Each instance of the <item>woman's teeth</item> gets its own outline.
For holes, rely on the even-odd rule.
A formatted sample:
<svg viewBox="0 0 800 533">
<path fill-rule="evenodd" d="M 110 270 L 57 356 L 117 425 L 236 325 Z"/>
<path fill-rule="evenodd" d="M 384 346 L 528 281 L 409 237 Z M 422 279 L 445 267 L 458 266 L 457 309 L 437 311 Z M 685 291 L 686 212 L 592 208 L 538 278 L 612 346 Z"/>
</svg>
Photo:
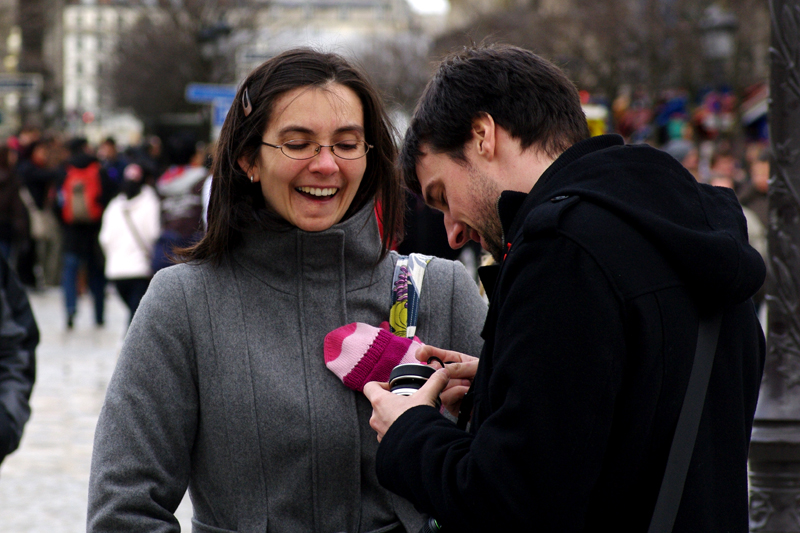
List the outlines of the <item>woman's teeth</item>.
<svg viewBox="0 0 800 533">
<path fill-rule="evenodd" d="M 308 194 L 319 197 L 326 196 L 331 196 L 337 193 L 339 189 L 337 188 L 323 188 L 303 187 L 299 187 L 295 189 L 300 192 Z"/>
</svg>

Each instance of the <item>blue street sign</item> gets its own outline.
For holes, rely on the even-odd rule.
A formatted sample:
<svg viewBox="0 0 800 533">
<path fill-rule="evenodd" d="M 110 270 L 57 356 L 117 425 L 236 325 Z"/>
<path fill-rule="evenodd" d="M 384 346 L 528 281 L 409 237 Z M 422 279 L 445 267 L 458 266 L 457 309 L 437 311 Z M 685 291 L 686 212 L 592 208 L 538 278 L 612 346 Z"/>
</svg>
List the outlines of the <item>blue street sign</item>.
<svg viewBox="0 0 800 533">
<path fill-rule="evenodd" d="M 191 103 L 204 104 L 208 104 L 212 103 L 217 99 L 224 99 L 232 101 L 235 97 L 237 88 L 235 85 L 195 83 L 191 83 L 186 86 L 185 95 L 187 101 Z"/>
<path fill-rule="evenodd" d="M 4 93 L 19 92 L 36 92 L 40 90 L 42 85 L 42 78 L 41 74 L 0 74 L 0 94 Z"/>
<path fill-rule="evenodd" d="M 215 127 L 221 128 L 229 110 L 233 103 L 234 99 L 227 99 L 219 98 L 213 100 L 212 117 L 212 126 Z"/>
</svg>

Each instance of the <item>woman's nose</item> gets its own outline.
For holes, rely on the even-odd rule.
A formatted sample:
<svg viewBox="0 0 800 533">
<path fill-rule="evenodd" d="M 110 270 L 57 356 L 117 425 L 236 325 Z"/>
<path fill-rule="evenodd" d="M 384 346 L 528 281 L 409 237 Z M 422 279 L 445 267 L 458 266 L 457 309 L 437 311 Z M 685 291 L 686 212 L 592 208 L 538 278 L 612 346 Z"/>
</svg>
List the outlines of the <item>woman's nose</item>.
<svg viewBox="0 0 800 533">
<path fill-rule="evenodd" d="M 312 160 L 309 166 L 310 171 L 325 174 L 331 174 L 338 171 L 338 164 L 334 155 L 330 147 L 321 147 L 319 152 Z"/>
</svg>

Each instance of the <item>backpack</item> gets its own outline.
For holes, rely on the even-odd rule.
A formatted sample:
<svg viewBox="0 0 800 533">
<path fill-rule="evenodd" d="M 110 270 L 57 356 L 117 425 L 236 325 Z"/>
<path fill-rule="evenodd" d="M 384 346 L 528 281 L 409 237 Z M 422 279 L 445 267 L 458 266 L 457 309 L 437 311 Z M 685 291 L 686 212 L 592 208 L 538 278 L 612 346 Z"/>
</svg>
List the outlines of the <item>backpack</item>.
<svg viewBox="0 0 800 533">
<path fill-rule="evenodd" d="M 66 178 L 61 188 L 62 206 L 62 217 L 65 223 L 69 224 L 78 223 L 89 223 L 98 222 L 102 219 L 103 207 L 100 202 L 101 194 L 100 162 L 95 162 L 84 168 L 79 168 L 72 166 L 67 166 Z"/>
</svg>

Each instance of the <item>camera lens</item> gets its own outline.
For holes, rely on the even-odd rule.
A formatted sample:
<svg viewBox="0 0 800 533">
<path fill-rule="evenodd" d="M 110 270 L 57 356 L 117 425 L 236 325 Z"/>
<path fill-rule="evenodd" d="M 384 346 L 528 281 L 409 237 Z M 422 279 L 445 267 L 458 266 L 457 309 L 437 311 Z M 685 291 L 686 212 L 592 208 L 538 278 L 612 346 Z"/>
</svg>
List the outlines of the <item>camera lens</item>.
<svg viewBox="0 0 800 533">
<path fill-rule="evenodd" d="M 389 383 L 391 391 L 395 394 L 409 396 L 423 386 L 428 379 L 435 371 L 431 366 L 414 363 L 407 363 L 395 366 L 392 370 L 390 376 Z"/>
</svg>

